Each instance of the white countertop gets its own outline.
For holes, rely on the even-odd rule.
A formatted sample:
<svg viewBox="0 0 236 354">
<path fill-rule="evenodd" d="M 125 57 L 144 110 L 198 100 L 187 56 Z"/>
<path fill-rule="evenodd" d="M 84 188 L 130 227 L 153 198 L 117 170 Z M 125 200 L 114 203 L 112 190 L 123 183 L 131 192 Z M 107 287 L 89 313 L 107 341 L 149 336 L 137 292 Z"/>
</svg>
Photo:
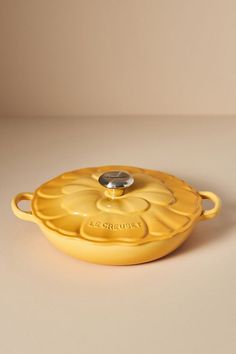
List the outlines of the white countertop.
<svg viewBox="0 0 236 354">
<path fill-rule="evenodd" d="M 170 354 L 174 353 L 189 354 L 236 354 L 235 334 L 236 324 L 236 192 L 236 117 L 138 117 L 69 118 L 0 118 L 1 194 L 0 267 L 1 290 L 0 297 L 0 353 L 5 354 L 61 354 L 70 353 L 90 354 L 151 353 Z M 77 168 L 106 164 L 124 164 L 162 170 L 184 179 L 199 190 L 210 190 L 221 196 L 223 204 L 222 213 L 214 220 L 200 223 L 186 243 L 172 254 L 159 261 L 137 266 L 116 267 L 91 264 L 74 259 L 59 252 L 50 245 L 36 225 L 18 219 L 11 213 L 10 200 L 18 192 L 33 191 L 43 182 L 63 172 Z"/>
</svg>

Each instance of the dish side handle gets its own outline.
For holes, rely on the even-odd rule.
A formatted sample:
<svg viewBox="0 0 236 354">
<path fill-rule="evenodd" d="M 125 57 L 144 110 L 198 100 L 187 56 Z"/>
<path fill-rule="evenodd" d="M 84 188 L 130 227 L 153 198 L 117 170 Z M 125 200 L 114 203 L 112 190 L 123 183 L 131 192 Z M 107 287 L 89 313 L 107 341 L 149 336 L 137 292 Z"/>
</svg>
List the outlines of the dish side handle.
<svg viewBox="0 0 236 354">
<path fill-rule="evenodd" d="M 213 202 L 214 204 L 213 208 L 208 210 L 203 210 L 201 216 L 200 215 L 201 220 L 207 220 L 213 218 L 217 215 L 221 208 L 221 201 L 219 197 L 215 194 L 213 192 L 205 191 L 201 191 L 199 192 L 198 192 L 202 199 L 207 199 Z"/>
<path fill-rule="evenodd" d="M 14 214 L 19 218 L 28 221 L 35 221 L 34 214 L 33 216 L 32 211 L 25 211 L 21 209 L 20 209 L 19 205 L 18 205 L 20 201 L 22 201 L 26 200 L 31 201 L 33 198 L 33 193 L 28 192 L 24 192 L 18 194 L 12 199 L 11 204 L 12 209 Z"/>
</svg>

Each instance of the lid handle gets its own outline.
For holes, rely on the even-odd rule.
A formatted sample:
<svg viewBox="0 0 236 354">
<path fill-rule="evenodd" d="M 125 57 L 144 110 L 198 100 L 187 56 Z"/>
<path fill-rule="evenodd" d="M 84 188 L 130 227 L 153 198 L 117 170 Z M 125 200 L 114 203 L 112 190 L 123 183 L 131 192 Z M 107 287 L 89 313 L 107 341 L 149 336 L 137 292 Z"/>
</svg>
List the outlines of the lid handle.
<svg viewBox="0 0 236 354">
<path fill-rule="evenodd" d="M 98 180 L 101 185 L 108 189 L 109 196 L 113 197 L 112 198 L 123 195 L 125 193 L 125 189 L 129 187 L 134 183 L 134 179 L 132 175 L 131 175 L 126 171 L 118 170 L 114 170 L 116 171 L 108 171 L 104 173 L 100 176 Z"/>
</svg>

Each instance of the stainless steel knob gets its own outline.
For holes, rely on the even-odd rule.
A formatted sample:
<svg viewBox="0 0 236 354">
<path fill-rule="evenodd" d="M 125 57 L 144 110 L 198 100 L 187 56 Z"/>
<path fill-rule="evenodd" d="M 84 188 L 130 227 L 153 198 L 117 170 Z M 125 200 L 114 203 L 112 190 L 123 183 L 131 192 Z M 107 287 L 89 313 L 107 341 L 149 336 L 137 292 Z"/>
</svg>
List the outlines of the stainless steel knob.
<svg viewBox="0 0 236 354">
<path fill-rule="evenodd" d="M 134 178 L 128 172 L 124 171 L 107 171 L 100 176 L 98 180 L 100 184 L 109 190 L 109 195 L 113 197 L 120 196 L 124 193 L 126 188 L 130 187 L 133 183 L 134 182 Z"/>
</svg>

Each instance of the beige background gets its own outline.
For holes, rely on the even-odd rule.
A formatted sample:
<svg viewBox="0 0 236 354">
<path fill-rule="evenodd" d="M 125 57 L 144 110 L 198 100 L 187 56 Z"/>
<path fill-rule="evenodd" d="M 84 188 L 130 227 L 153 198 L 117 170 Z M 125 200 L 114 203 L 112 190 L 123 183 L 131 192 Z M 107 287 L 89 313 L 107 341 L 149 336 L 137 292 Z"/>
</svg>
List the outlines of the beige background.
<svg viewBox="0 0 236 354">
<path fill-rule="evenodd" d="M 236 114 L 236 1 L 230 0 L 66 0 L 0 0 L 0 115 L 35 116 L 59 115 L 150 114 Z"/>
<path fill-rule="evenodd" d="M 0 274 L 1 283 L 0 300 L 0 353 L 5 354 L 121 354 L 191 354 L 236 354 L 235 336 L 236 322 L 236 285 L 235 280 L 236 218 L 235 179 L 236 119 L 221 117 L 172 118 L 162 117 L 114 117 L 110 118 L 97 118 L 0 119 L 0 144 L 1 181 Z M 199 223 L 189 240 L 173 254 L 161 260 L 144 265 L 125 267 L 99 266 L 73 259 L 59 252 L 48 243 L 36 225 L 17 219 L 10 210 L 10 199 L 18 192 L 35 190 L 40 184 L 62 172 L 80 167 L 114 163 L 134 165 L 166 171 L 185 179 L 199 190 L 210 190 L 220 195 L 223 201 L 222 213 L 215 220 Z"/>
<path fill-rule="evenodd" d="M 92 0 L 1 0 L 0 5 L 0 113 L 1 212 L 0 243 L 0 354 L 145 354 L 213 354 L 235 354 L 236 308 L 235 256 L 236 242 L 235 156 L 236 144 L 236 45 L 236 2 L 232 0 L 155 0 Z M 18 192 L 35 190 L 40 184 L 62 172 L 76 168 L 104 164 L 125 164 L 162 170 L 179 176 L 200 190 L 212 190 L 223 198 L 223 210 L 217 219 L 199 224 L 188 241 L 173 254 L 159 261 L 132 267 L 99 266 L 75 260 L 60 253 L 48 243 L 36 225 L 16 219 L 10 210 L 10 200 Z"/>
</svg>

